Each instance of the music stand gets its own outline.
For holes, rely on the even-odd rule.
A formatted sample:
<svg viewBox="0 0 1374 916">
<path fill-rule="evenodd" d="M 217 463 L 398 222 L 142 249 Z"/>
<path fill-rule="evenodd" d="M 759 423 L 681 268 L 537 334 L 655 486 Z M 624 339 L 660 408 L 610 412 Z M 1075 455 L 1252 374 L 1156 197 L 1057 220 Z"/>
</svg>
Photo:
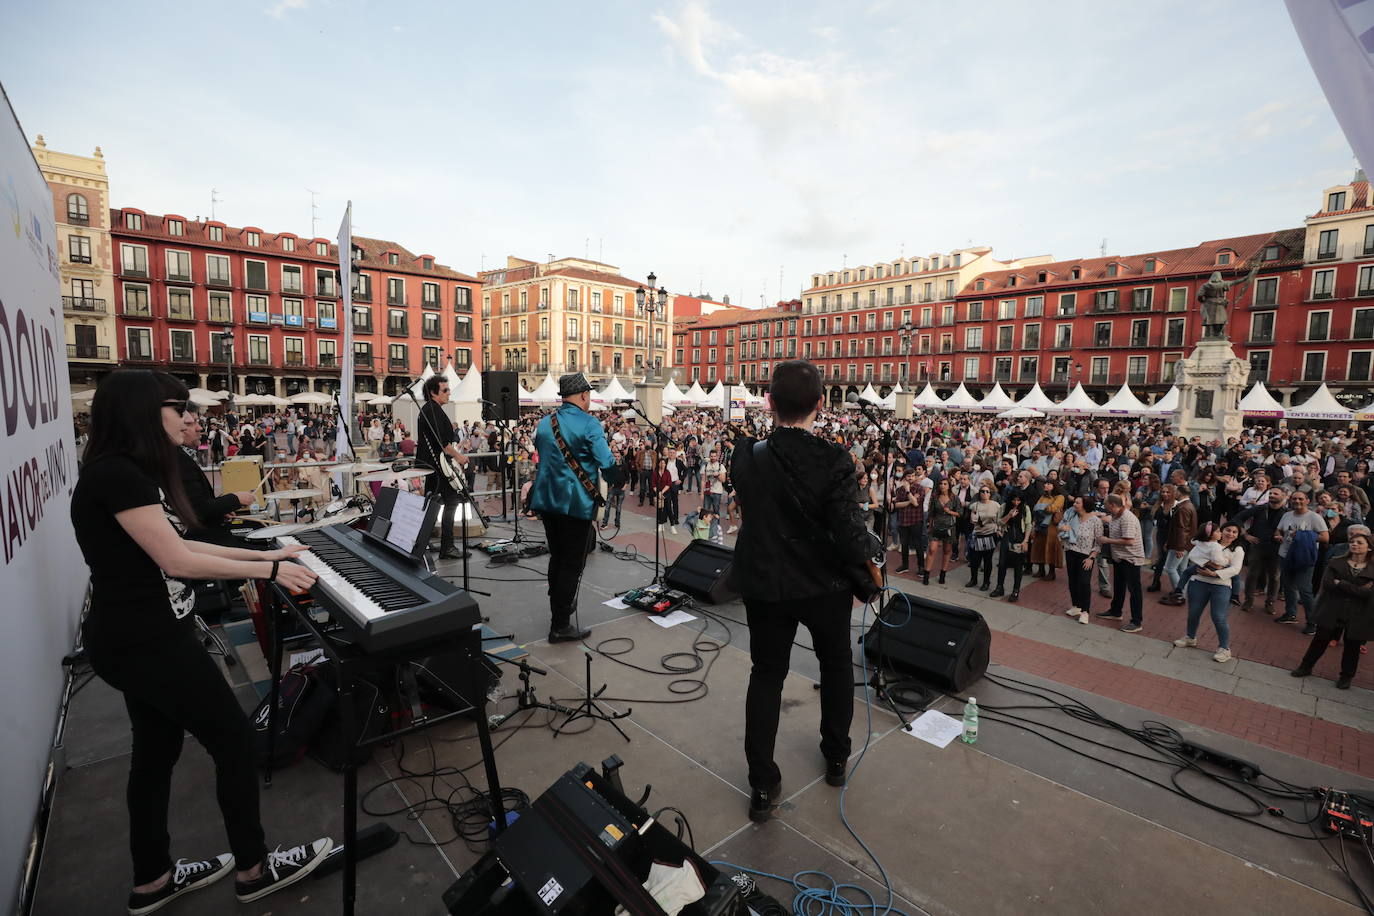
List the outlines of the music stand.
<svg viewBox="0 0 1374 916">
<path fill-rule="evenodd" d="M 570 710 L 562 723 L 552 729 L 556 739 L 572 721 L 585 717 L 594 721 L 606 721 L 629 743 L 631 739 L 614 720 L 629 717 L 633 710 L 629 708 L 620 713 L 608 713 L 595 701 L 608 689 L 605 683 L 593 693 L 591 686 L 591 675 L 592 653 L 584 644 L 582 648 L 585 658 L 585 690 L 581 702 Z"/>
</svg>

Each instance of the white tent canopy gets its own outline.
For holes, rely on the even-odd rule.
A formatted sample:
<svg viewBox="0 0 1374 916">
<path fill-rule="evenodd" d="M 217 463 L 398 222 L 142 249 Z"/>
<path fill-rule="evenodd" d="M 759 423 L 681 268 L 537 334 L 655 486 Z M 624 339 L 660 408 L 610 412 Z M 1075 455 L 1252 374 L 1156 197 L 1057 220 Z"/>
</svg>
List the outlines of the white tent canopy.
<svg viewBox="0 0 1374 916">
<path fill-rule="evenodd" d="M 1138 416 L 1144 415 L 1147 411 L 1147 406 L 1135 396 L 1124 382 L 1120 389 L 1107 402 L 1096 409 L 1094 413 L 1105 415 L 1122 414 Z"/>
<path fill-rule="evenodd" d="M 315 392 L 305 391 L 292 396 L 287 399 L 292 405 L 329 405 L 334 403 L 334 398 L 330 395 L 319 392 Z"/>
<path fill-rule="evenodd" d="M 707 399 L 707 393 L 701 387 L 699 381 L 694 380 L 692 384 L 685 393 L 685 397 L 690 403 L 698 405 L 704 403 Z"/>
<path fill-rule="evenodd" d="M 1053 401 L 1042 391 L 1037 381 L 1028 393 L 1017 402 L 1017 406 L 1024 407 L 1040 411 L 1045 411 L 1055 406 Z"/>
<path fill-rule="evenodd" d="M 1029 418 L 1042 418 L 1046 416 L 1042 411 L 1032 408 L 1019 405 L 1002 411 L 996 415 L 1000 418 L 1012 419 Z"/>
<path fill-rule="evenodd" d="M 1287 419 L 1308 420 L 1327 420 L 1350 421 L 1354 415 L 1352 411 L 1339 404 L 1323 382 L 1307 401 L 1299 405 L 1285 409 L 1284 414 Z"/>
<path fill-rule="evenodd" d="M 451 394 L 450 401 L 454 403 L 480 403 L 482 396 L 482 382 L 480 372 L 474 368 L 469 368 L 468 372 L 456 386 L 451 385 Z"/>
<path fill-rule="evenodd" d="M 517 382 L 517 391 L 520 404 L 525 405 L 533 404 L 533 397 L 531 392 L 524 388 L 522 383 Z"/>
<path fill-rule="evenodd" d="M 1360 421 L 1365 421 L 1374 420 L 1374 400 L 1354 410 L 1354 419 Z"/>
<path fill-rule="evenodd" d="M 1172 386 L 1165 395 L 1152 405 L 1147 405 L 1144 412 L 1148 415 L 1158 417 L 1171 414 L 1177 410 L 1179 398 L 1179 392 L 1177 386 Z"/>
<path fill-rule="evenodd" d="M 979 402 L 967 389 L 962 381 L 956 390 L 943 404 L 946 409 L 968 411 L 979 409 Z"/>
<path fill-rule="evenodd" d="M 630 399 L 634 397 L 633 393 L 624 387 L 619 381 L 617 377 L 613 376 L 608 384 L 601 390 L 600 395 L 605 401 L 610 402 L 623 399 Z"/>
<path fill-rule="evenodd" d="M 558 386 L 551 374 L 547 374 L 545 378 L 530 395 L 531 403 L 546 404 L 555 403 L 561 400 L 558 394 Z"/>
<path fill-rule="evenodd" d="M 1049 408 L 1044 408 L 1046 413 L 1068 415 L 1091 414 L 1100 411 L 1100 406 L 1088 396 L 1079 382 L 1065 399 Z"/>
<path fill-rule="evenodd" d="M 726 395 L 725 387 L 723 382 L 718 381 L 708 394 L 701 400 L 701 406 L 724 409 L 727 406 L 725 401 Z"/>
<path fill-rule="evenodd" d="M 1244 416 L 1259 417 L 1280 418 L 1285 415 L 1285 409 L 1267 390 L 1263 382 L 1256 382 L 1249 392 L 1241 399 L 1239 406 Z"/>
<path fill-rule="evenodd" d="M 865 400 L 876 403 L 880 401 L 881 397 L 873 387 L 870 381 L 860 393 L 859 397 Z"/>
<path fill-rule="evenodd" d="M 277 397 L 273 395 L 259 394 L 247 394 L 236 399 L 237 405 L 242 406 L 256 407 L 261 406 L 287 406 L 287 399 Z"/>
<path fill-rule="evenodd" d="M 746 402 L 747 406 L 758 407 L 762 407 L 767 405 L 767 401 L 763 396 L 752 393 L 746 387 L 745 392 Z"/>
<path fill-rule="evenodd" d="M 662 404 L 673 405 L 685 403 L 689 400 L 682 390 L 677 386 L 674 380 L 670 379 L 664 387 L 662 391 Z M 612 384 L 619 384 L 613 378 Z"/>
<path fill-rule="evenodd" d="M 929 381 L 926 385 L 915 397 L 913 401 L 914 406 L 918 408 L 944 407 L 945 403 L 934 390 Z"/>
<path fill-rule="evenodd" d="M 987 411 L 1003 411 L 1014 406 L 1014 402 L 1004 391 L 999 381 L 989 393 L 980 402 L 980 409 Z"/>
</svg>

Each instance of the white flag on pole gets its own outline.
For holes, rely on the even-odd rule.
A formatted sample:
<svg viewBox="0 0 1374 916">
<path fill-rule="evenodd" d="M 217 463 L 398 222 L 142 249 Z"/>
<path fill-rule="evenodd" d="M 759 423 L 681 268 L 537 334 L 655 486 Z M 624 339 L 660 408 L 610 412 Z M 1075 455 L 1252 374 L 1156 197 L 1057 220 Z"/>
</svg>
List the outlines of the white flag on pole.
<svg viewBox="0 0 1374 916">
<path fill-rule="evenodd" d="M 350 453 L 350 430 L 353 414 L 354 369 L 352 299 L 352 261 L 351 202 L 349 200 L 338 236 L 338 248 L 342 302 L 342 314 L 338 317 L 342 324 L 342 348 L 338 397 L 340 416 L 336 442 L 336 456 L 344 461 Z"/>
<path fill-rule="evenodd" d="M 1366 171 L 1374 171 L 1374 0 L 1286 0 L 1289 14 L 1312 67 L 1358 161 Z"/>
</svg>

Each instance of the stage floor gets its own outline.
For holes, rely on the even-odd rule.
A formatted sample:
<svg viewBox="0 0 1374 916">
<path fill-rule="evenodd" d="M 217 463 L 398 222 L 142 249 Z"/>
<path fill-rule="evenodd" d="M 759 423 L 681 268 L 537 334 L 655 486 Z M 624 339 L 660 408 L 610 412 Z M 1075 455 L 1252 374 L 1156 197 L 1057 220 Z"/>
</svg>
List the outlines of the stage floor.
<svg viewBox="0 0 1374 916">
<path fill-rule="evenodd" d="M 743 746 L 743 697 L 750 667 L 743 607 L 737 602 L 707 609 L 721 616 L 663 629 L 644 616 L 601 603 L 653 574 L 647 566 L 598 551 L 589 561 L 581 602 L 583 623 L 594 627 L 587 645 L 623 655 L 593 655 L 593 686 L 607 685 L 605 706 L 633 712 L 620 722 L 630 741 L 603 722 L 555 737 L 539 711 L 517 712 L 510 696 L 493 711 L 515 713 L 494 731 L 501 781 L 535 797 L 572 765 L 620 755 L 627 796 L 653 785 L 645 808 L 677 807 L 688 817 L 696 847 L 706 858 L 786 875 L 808 869 L 869 888 L 882 904 L 888 899 L 877 867 L 846 828 L 840 811 L 886 869 L 898 908 L 910 914 L 1217 912 L 1352 913 L 1359 901 L 1317 841 L 1284 837 L 1148 784 L 1138 776 L 1169 783 L 1170 769 L 1126 755 L 1139 744 L 1057 712 L 1025 713 L 1036 721 L 1119 748 L 1084 748 L 1129 772 L 1070 753 L 987 712 L 976 747 L 956 741 L 942 750 L 902 733 L 897 717 L 856 693 L 853 735 L 857 768 L 844 794 L 821 780 L 814 657 L 798 647 L 785 689 L 777 756 L 784 778 L 783 803 L 770 823 L 749 822 Z M 75 696 L 65 741 L 66 768 L 60 779 L 37 891 L 36 914 L 122 914 L 129 880 L 123 786 L 128 764 L 127 724 L 119 697 L 97 679 Z M 1292 783 L 1374 790 L 1357 766 L 1342 770 L 1196 724 L 1187 707 L 1161 711 L 1151 693 L 1130 706 L 1112 689 L 1084 690 L 1074 669 L 1050 680 L 1023 647 L 1030 623 L 1046 631 L 1038 647 L 1061 652 L 1059 630 L 1031 607 L 999 612 L 982 598 L 950 590 L 934 596 L 985 610 L 994 629 L 992 676 L 969 689 L 985 707 L 1039 702 L 1011 692 L 1006 677 L 1055 689 L 1130 727 L 1152 720 L 1173 726 L 1190 739 L 1227 750 Z M 421 817 L 360 815 L 360 825 L 383 819 L 411 838 L 360 865 L 358 913 L 442 914 L 441 893 L 480 853 L 457 839 L 446 813 L 432 809 Z M 493 569 L 477 554 L 469 572 L 494 629 L 529 647 L 531 662 L 551 672 L 534 682 L 541 699 L 573 702 L 582 689 L 583 648 L 542 642 L 548 623 L 540 557 Z M 341 834 L 341 778 L 308 760 L 279 773 L 262 798 L 269 843 Z M 447 723 L 378 753 L 359 776 L 362 792 L 398 775 L 452 767 L 484 783 L 472 725 Z M 208 757 L 189 740 L 175 778 L 172 811 L 173 854 L 202 856 L 225 848 Z M 170 914 L 331 913 L 340 911 L 339 875 L 302 883 L 247 908 L 236 903 L 228 879 L 162 911 Z M 462 777 L 449 773 L 381 786 L 367 800 L 371 811 L 392 811 L 453 790 Z M 621 662 L 661 672 L 665 655 L 678 666 L 705 639 L 728 645 L 702 655 L 709 667 L 706 696 L 684 703 L 669 684 L 698 674 L 647 673 Z M 627 530 L 616 541 L 653 549 L 647 520 L 626 511 Z M 1220 806 L 1244 808 L 1246 799 L 1186 780 L 1184 785 Z M 1102 640 L 1089 640 L 1096 649 L 1080 654 L 1084 671 L 1102 663 Z M 793 891 L 766 879 L 760 885 L 786 903 Z M 1302 836 L 1308 829 L 1268 816 L 1264 822 Z M 959 703 L 944 697 L 933 706 L 958 717 Z M 1352 862 L 1358 876 L 1374 886 L 1374 870 Z M 507 693 L 519 686 L 512 668 L 504 667 Z M 246 706 L 257 694 L 247 683 L 240 688 Z M 458 577 L 461 564 L 447 563 L 442 571 Z M 855 609 L 856 636 L 864 620 Z"/>
</svg>

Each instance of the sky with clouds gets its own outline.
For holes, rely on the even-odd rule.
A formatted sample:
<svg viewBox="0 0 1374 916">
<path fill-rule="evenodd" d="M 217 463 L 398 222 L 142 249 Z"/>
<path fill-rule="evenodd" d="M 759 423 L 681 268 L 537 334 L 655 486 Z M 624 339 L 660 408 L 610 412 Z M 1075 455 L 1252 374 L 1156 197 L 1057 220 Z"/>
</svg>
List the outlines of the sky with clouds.
<svg viewBox="0 0 1374 916">
<path fill-rule="evenodd" d="M 1301 225 L 1326 185 L 1348 180 L 1356 164 L 1313 76 L 1281 0 L 985 0 L 974 5 L 892 0 L 777 3 L 607 0 L 491 4 L 355 0 L 253 0 L 0 3 L 0 78 L 31 140 L 42 132 L 51 148 L 82 153 L 103 146 L 115 205 L 208 218 L 213 187 L 218 219 L 309 235 L 315 190 L 321 235 L 333 237 L 348 198 L 360 234 L 390 239 L 470 273 L 506 257 L 598 256 L 636 279 L 653 270 L 673 292 L 705 291 L 750 305 L 796 295 L 813 271 L 981 244 L 1002 258 L 1047 253 L 1060 258 L 1141 252 Z"/>
</svg>

